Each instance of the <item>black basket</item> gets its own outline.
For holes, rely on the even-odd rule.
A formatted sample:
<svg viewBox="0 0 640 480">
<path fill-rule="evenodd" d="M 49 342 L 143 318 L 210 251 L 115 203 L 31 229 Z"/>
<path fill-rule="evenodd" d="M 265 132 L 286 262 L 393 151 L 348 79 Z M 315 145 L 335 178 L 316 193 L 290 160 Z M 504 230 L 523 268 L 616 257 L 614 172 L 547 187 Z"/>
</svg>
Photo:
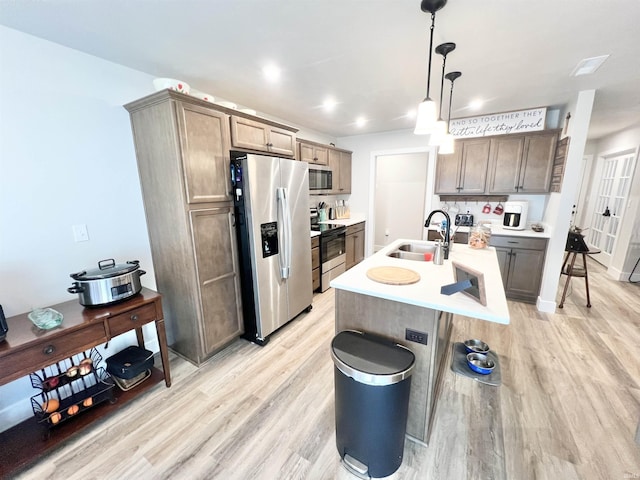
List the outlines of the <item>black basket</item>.
<svg viewBox="0 0 640 480">
<path fill-rule="evenodd" d="M 101 403 L 106 400 L 115 401 L 113 390 L 115 383 L 110 375 L 101 366 L 97 370 L 93 369 L 91 373 L 82 376 L 48 391 L 43 391 L 31 398 L 33 412 L 39 423 L 49 427 L 54 427 Z M 57 408 L 47 411 L 47 403 L 53 400 L 58 402 Z"/>
<path fill-rule="evenodd" d="M 45 392 L 50 392 L 76 381 L 94 373 L 96 369 L 102 361 L 102 355 L 93 347 L 88 354 L 84 352 L 58 362 L 42 369 L 38 372 L 30 374 L 30 378 L 32 386 Z"/>
</svg>

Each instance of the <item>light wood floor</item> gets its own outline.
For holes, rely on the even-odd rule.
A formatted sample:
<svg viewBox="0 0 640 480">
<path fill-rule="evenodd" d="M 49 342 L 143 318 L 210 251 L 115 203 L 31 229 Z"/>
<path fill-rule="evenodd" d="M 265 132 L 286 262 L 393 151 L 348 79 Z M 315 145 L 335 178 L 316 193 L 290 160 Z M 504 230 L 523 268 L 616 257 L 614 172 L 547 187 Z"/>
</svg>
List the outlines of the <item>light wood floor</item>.
<svg viewBox="0 0 640 480">
<path fill-rule="evenodd" d="M 451 340 L 482 338 L 500 355 L 504 385 L 498 388 L 482 385 L 446 370 L 429 447 L 406 441 L 403 465 L 391 478 L 404 479 L 548 479 L 552 480 L 640 478 L 640 446 L 633 441 L 640 416 L 640 286 L 610 281 L 600 266 L 591 261 L 592 308 L 587 310 L 583 281 L 575 278 L 564 309 L 553 315 L 539 313 L 532 305 L 510 302 L 511 325 L 505 326 L 456 316 Z M 199 369 L 176 357 L 172 358 L 174 384 L 169 390 L 160 385 L 125 409 L 24 471 L 21 478 L 54 479 L 345 479 L 354 478 L 341 467 L 335 445 L 333 390 L 333 367 L 328 350 L 333 333 L 333 290 L 314 298 L 314 311 L 287 326 L 264 348 L 239 340 Z"/>
</svg>

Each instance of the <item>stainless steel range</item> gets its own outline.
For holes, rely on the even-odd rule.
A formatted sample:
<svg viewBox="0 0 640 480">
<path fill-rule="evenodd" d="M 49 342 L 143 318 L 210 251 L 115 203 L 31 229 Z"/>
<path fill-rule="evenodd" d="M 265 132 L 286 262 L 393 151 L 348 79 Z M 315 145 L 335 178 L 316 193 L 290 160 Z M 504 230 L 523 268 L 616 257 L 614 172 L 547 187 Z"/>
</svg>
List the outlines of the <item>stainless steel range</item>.
<svg viewBox="0 0 640 480">
<path fill-rule="evenodd" d="M 332 224 L 317 223 L 317 215 L 314 221 L 314 213 L 312 209 L 311 216 L 311 230 L 316 231 L 320 231 L 320 257 L 321 269 L 320 289 L 322 293 L 327 290 L 332 279 L 345 272 L 346 260 L 346 227 Z"/>
</svg>

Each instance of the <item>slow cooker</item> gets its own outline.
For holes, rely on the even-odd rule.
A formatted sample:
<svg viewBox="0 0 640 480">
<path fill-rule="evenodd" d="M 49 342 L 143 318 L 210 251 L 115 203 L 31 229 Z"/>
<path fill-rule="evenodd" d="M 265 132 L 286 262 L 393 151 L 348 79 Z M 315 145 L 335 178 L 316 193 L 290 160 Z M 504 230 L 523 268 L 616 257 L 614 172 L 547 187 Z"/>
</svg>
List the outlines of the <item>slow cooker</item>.
<svg viewBox="0 0 640 480">
<path fill-rule="evenodd" d="M 76 282 L 68 289 L 69 293 L 78 294 L 80 304 L 89 307 L 105 306 L 123 301 L 139 293 L 142 288 L 139 278 L 147 272 L 140 269 L 138 260 L 128 261 L 122 264 L 116 264 L 114 259 L 106 259 L 98 262 L 98 267 L 85 270 L 70 275 Z"/>
</svg>

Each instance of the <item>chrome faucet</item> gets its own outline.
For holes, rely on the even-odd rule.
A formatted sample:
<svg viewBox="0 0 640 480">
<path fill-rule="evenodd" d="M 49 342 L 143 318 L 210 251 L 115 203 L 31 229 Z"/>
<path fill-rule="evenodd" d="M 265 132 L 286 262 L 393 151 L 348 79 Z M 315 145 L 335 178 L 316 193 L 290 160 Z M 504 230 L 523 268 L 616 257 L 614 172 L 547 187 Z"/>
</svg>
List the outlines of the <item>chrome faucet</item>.
<svg viewBox="0 0 640 480">
<path fill-rule="evenodd" d="M 444 259 L 448 259 L 449 255 L 450 236 L 450 232 L 451 224 L 450 217 L 447 212 L 437 209 L 439 210 L 434 210 L 430 212 L 425 222 L 425 228 L 429 227 L 432 216 L 436 213 L 441 213 L 446 217 L 447 225 L 445 231 L 445 236 L 443 245 L 444 255 Z"/>
</svg>

